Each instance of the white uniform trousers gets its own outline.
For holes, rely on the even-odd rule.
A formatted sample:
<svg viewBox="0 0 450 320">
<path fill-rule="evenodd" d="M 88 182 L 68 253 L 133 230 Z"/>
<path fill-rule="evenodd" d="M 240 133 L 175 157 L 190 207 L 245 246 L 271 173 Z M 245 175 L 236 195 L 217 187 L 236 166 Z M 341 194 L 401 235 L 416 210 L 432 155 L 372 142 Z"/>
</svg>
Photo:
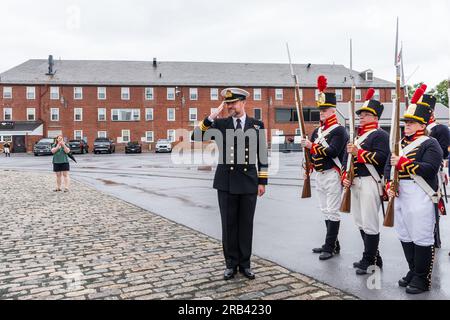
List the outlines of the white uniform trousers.
<svg viewBox="0 0 450 320">
<path fill-rule="evenodd" d="M 394 225 L 399 237 L 400 241 L 405 242 L 412 242 L 419 246 L 430 246 L 434 245 L 435 241 L 434 235 L 436 220 L 435 206 L 429 197 L 415 181 L 411 180 L 401 180 L 399 187 L 399 197 L 395 199 L 395 208 Z"/>
<path fill-rule="evenodd" d="M 381 201 L 378 186 L 375 180 L 370 176 L 366 177 L 356 177 L 353 182 L 353 185 L 351 189 L 351 212 L 353 215 L 356 226 L 367 234 L 370 235 L 378 235 L 380 232 L 380 225 L 381 227 L 380 217 Z"/>
<path fill-rule="evenodd" d="M 339 211 L 341 203 L 342 186 L 340 174 L 336 169 L 331 169 L 323 172 L 317 172 L 316 179 L 316 188 L 319 200 L 320 209 L 324 215 L 326 220 L 328 220 L 336 222 L 341 221 L 341 215 Z"/>
</svg>

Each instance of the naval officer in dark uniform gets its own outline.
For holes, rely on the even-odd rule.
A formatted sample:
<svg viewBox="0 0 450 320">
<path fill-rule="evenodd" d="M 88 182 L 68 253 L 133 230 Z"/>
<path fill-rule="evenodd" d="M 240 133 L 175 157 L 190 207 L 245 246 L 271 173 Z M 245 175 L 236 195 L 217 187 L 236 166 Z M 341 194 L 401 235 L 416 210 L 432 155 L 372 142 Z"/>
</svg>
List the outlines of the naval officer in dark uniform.
<svg viewBox="0 0 450 320">
<path fill-rule="evenodd" d="M 218 198 L 221 216 L 223 248 L 226 264 L 224 275 L 225 280 L 233 279 L 238 270 L 247 278 L 251 280 L 256 279 L 251 267 L 251 262 L 254 215 L 258 196 L 262 197 L 265 193 L 268 182 L 268 156 L 266 134 L 264 123 L 248 116 L 245 110 L 246 100 L 249 95 L 247 91 L 236 88 L 229 88 L 221 92 L 224 101 L 218 109 L 200 123 L 194 131 L 193 136 L 193 141 L 206 141 L 215 140 L 219 150 L 219 162 L 214 181 L 214 187 L 218 192 Z M 224 108 L 229 116 L 226 118 L 218 118 Z"/>
</svg>

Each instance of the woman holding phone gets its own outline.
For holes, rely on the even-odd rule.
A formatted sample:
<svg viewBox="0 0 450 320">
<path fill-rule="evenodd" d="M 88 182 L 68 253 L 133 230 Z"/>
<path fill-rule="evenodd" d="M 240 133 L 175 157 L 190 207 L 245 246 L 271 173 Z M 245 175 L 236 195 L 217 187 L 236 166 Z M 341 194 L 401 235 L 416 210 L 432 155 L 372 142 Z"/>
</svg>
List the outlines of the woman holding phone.
<svg viewBox="0 0 450 320">
<path fill-rule="evenodd" d="M 64 192 L 69 192 L 69 170 L 70 172 L 69 158 L 68 156 L 70 152 L 70 148 L 66 144 L 62 136 L 58 136 L 55 141 L 56 142 L 52 145 L 53 163 L 53 170 L 56 174 L 57 188 L 53 191 L 58 192 L 62 192 L 61 186 L 63 178 L 64 181 Z"/>
</svg>

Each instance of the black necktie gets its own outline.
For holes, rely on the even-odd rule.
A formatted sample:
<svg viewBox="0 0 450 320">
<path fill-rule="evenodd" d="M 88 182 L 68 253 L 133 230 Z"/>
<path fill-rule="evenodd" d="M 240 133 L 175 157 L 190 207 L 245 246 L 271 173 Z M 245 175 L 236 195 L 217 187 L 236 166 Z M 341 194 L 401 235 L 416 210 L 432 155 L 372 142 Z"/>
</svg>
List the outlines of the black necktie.
<svg viewBox="0 0 450 320">
<path fill-rule="evenodd" d="M 242 130 L 241 119 L 238 119 L 236 120 L 237 122 L 236 130 L 240 130 L 238 129 Z"/>
</svg>

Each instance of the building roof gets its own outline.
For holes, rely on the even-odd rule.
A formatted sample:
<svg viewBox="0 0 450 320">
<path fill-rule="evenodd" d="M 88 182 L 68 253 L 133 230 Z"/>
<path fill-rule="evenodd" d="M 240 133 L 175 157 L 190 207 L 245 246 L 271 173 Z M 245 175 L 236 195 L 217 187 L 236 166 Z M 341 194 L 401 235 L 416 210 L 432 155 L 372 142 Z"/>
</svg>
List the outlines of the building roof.
<svg viewBox="0 0 450 320">
<path fill-rule="evenodd" d="M 54 60 L 55 75 L 51 76 L 45 75 L 48 71 L 48 60 L 30 60 L 22 64 L 0 74 L 0 84 L 18 84 L 37 85 L 41 84 L 62 85 L 157 86 L 213 86 L 224 87 L 231 86 L 254 87 L 293 87 L 293 82 L 288 64 L 251 63 L 221 63 L 199 62 L 157 62 L 157 67 L 153 67 L 153 62 L 132 61 Z M 302 87 L 317 87 L 317 77 L 322 74 L 328 77 L 329 88 L 347 88 L 351 86 L 350 73 L 355 78 L 357 87 L 364 88 L 372 87 L 379 88 L 394 88 L 395 84 L 391 82 L 377 78 L 369 82 L 364 80 L 359 72 L 351 70 L 342 65 L 308 64 L 294 65 L 294 70 L 298 74 Z"/>
<path fill-rule="evenodd" d="M 4 134 L 4 132 L 32 132 L 39 128 L 43 123 L 40 121 L 33 122 L 29 121 L 2 121 L 4 122 L 0 122 L 0 133 Z"/>
</svg>

